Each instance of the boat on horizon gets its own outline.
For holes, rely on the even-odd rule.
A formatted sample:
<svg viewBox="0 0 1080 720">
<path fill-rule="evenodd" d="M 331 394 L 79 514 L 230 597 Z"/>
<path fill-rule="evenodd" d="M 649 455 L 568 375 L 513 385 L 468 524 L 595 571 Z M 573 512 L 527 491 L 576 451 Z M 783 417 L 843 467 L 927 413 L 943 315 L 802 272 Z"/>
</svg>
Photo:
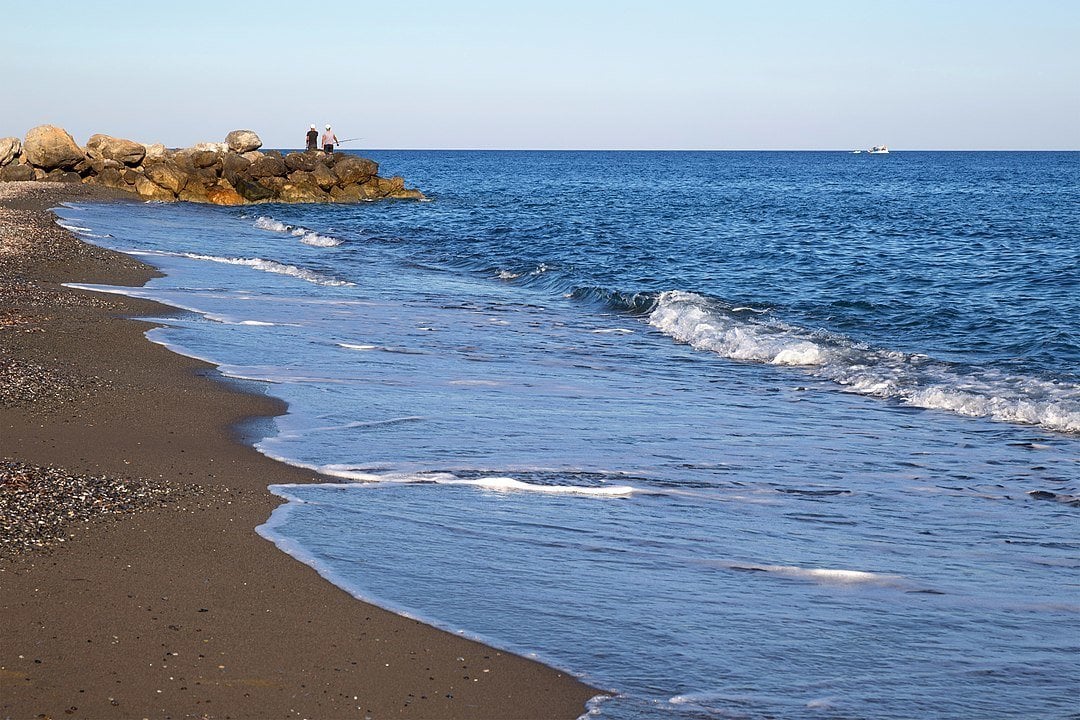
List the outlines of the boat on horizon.
<svg viewBox="0 0 1080 720">
<path fill-rule="evenodd" d="M 884 144 L 879 146 L 873 146 L 870 150 L 866 151 L 870 154 L 888 154 L 889 152 L 888 148 Z"/>
</svg>

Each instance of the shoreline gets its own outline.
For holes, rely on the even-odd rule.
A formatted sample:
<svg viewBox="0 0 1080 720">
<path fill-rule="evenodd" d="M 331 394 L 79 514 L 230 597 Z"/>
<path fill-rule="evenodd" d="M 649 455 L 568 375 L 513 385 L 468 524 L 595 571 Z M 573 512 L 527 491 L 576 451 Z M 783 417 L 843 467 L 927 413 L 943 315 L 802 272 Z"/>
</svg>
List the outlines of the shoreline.
<svg viewBox="0 0 1080 720">
<path fill-rule="evenodd" d="M 65 476 L 94 476 L 119 493 L 132 486 L 162 488 L 135 511 L 106 514 L 91 506 L 87 520 L 74 515 L 50 549 L 0 555 L 0 600 L 6 629 L 0 638 L 0 712 L 1 716 L 144 717 L 296 717 L 577 718 L 590 698 L 603 693 L 562 672 L 359 601 L 254 532 L 282 502 L 268 491 L 268 485 L 320 481 L 316 473 L 272 460 L 242 442 L 240 424 L 283 414 L 285 403 L 226 381 L 213 365 L 177 354 L 143 336 L 152 323 L 132 318 L 174 314 L 176 309 L 137 298 L 65 288 L 63 282 L 140 286 L 157 271 L 129 257 L 84 243 L 56 224 L 49 208 L 67 200 L 132 201 L 100 188 L 33 182 L 0 184 L 0 365 L 16 380 L 0 384 L 0 461 L 62 470 Z M 32 365 L 43 372 L 21 379 L 21 368 Z M 11 504 L 2 506 L 10 522 Z"/>
</svg>

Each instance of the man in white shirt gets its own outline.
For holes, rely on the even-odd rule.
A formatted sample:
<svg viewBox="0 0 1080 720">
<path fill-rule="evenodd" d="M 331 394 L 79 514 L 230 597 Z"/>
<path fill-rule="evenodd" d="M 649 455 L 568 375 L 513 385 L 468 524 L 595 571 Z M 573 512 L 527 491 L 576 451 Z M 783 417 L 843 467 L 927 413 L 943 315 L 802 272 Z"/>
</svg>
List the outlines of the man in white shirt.
<svg viewBox="0 0 1080 720">
<path fill-rule="evenodd" d="M 339 143 L 335 133 L 331 129 L 331 125 L 327 124 L 325 131 L 322 135 L 322 143 L 324 152 L 330 153 L 334 153 L 334 146 Z"/>
</svg>

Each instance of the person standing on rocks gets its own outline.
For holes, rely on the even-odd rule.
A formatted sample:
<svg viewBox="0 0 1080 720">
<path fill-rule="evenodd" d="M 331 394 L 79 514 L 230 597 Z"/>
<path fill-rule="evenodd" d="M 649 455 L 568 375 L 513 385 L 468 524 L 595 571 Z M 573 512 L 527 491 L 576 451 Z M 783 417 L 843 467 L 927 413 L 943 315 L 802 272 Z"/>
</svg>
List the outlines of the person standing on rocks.
<svg viewBox="0 0 1080 720">
<path fill-rule="evenodd" d="M 318 149 L 319 134 L 314 123 L 312 123 L 309 130 L 306 134 L 306 150 L 313 151 Z"/>
<path fill-rule="evenodd" d="M 331 129 L 331 125 L 327 124 L 325 131 L 322 135 L 322 143 L 324 152 L 330 153 L 334 153 L 334 145 L 339 144 L 339 142 L 336 136 Z"/>
</svg>

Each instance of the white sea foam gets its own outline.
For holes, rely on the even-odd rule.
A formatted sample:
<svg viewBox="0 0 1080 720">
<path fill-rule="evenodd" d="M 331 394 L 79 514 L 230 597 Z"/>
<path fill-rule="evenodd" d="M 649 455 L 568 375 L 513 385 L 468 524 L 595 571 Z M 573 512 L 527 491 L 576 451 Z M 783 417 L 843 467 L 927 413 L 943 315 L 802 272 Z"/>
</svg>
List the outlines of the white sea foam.
<svg viewBox="0 0 1080 720">
<path fill-rule="evenodd" d="M 113 237 L 109 234 L 100 234 L 94 233 L 92 229 L 60 221 L 56 223 L 61 227 L 87 238 L 103 239 Z"/>
<path fill-rule="evenodd" d="M 312 231 L 306 231 L 299 234 L 300 242 L 307 245 L 315 247 L 333 247 L 341 245 L 343 241 L 337 238 L 321 235 Z M 292 234 L 297 235 L 295 231 Z"/>
<path fill-rule="evenodd" d="M 794 579 L 805 580 L 826 584 L 847 585 L 875 585 L 887 587 L 900 587 L 908 584 L 901 575 L 854 570 L 827 568 L 807 568 L 796 566 L 743 564 L 739 563 L 723 563 L 726 568 L 744 571 L 757 571 Z"/>
<path fill-rule="evenodd" d="M 526 492 L 556 495 L 571 495 L 602 498 L 617 498 L 628 497 L 641 491 L 637 488 L 626 485 L 583 486 L 575 485 L 549 485 L 525 482 L 514 478 L 501 476 L 491 476 L 476 478 L 462 478 L 447 472 L 419 473 L 379 473 L 339 464 L 328 464 L 312 468 L 324 475 L 369 483 L 400 484 L 429 484 L 467 486 L 495 492 Z"/>
<path fill-rule="evenodd" d="M 805 568 L 794 566 L 782 566 L 770 565 L 761 567 L 762 570 L 779 575 L 800 579 L 807 579 L 823 583 L 846 584 L 867 584 L 892 585 L 903 580 L 902 576 L 854 570 L 823 568 Z"/>
<path fill-rule="evenodd" d="M 315 284 L 327 286 L 350 286 L 355 284 L 353 283 L 329 277 L 308 269 L 267 259 L 257 258 L 246 258 L 224 257 L 191 253 L 179 253 L 175 255 L 192 259 L 227 264 L 245 266 L 265 272 L 290 276 Z"/>
<path fill-rule="evenodd" d="M 260 216 L 253 223 L 255 228 L 276 232 L 288 232 L 292 230 L 292 226 L 286 224 L 265 216 Z"/>
<path fill-rule="evenodd" d="M 740 317 L 736 311 L 753 308 L 728 309 L 700 295 L 679 291 L 662 292 L 648 318 L 649 324 L 678 341 L 735 360 L 799 367 L 815 376 L 838 383 L 851 392 L 895 400 L 916 407 L 948 411 L 966 416 L 990 418 L 1001 421 L 1038 425 L 1059 432 L 1080 433 L 1080 385 L 974 370 L 962 370 L 923 355 L 862 347 L 847 338 L 826 335 L 774 321 Z"/>
<path fill-rule="evenodd" d="M 825 361 L 825 354 L 822 348 L 805 336 L 787 327 L 749 323 L 710 305 L 706 299 L 693 293 L 670 291 L 661 294 L 655 307 L 649 317 L 649 323 L 666 334 L 699 349 L 708 350 L 732 359 L 786 365 L 819 365 Z"/>
<path fill-rule="evenodd" d="M 544 263 L 540 263 L 537 267 L 527 273 L 523 272 L 515 272 L 508 270 L 502 269 L 497 272 L 496 277 L 503 280 L 512 280 L 517 279 L 525 275 L 536 276 L 546 273 L 550 268 Z"/>
<path fill-rule="evenodd" d="M 316 232 L 300 226 L 293 226 L 265 216 L 260 216 L 252 223 L 256 228 L 273 232 L 287 233 L 299 238 L 301 243 L 316 247 L 334 247 L 343 243 L 341 239 L 323 235 Z"/>
<path fill-rule="evenodd" d="M 403 347 L 386 346 L 365 344 L 338 343 L 338 346 L 343 348 L 360 351 L 376 351 L 390 353 L 416 355 L 426 354 L 422 351 Z"/>
</svg>

